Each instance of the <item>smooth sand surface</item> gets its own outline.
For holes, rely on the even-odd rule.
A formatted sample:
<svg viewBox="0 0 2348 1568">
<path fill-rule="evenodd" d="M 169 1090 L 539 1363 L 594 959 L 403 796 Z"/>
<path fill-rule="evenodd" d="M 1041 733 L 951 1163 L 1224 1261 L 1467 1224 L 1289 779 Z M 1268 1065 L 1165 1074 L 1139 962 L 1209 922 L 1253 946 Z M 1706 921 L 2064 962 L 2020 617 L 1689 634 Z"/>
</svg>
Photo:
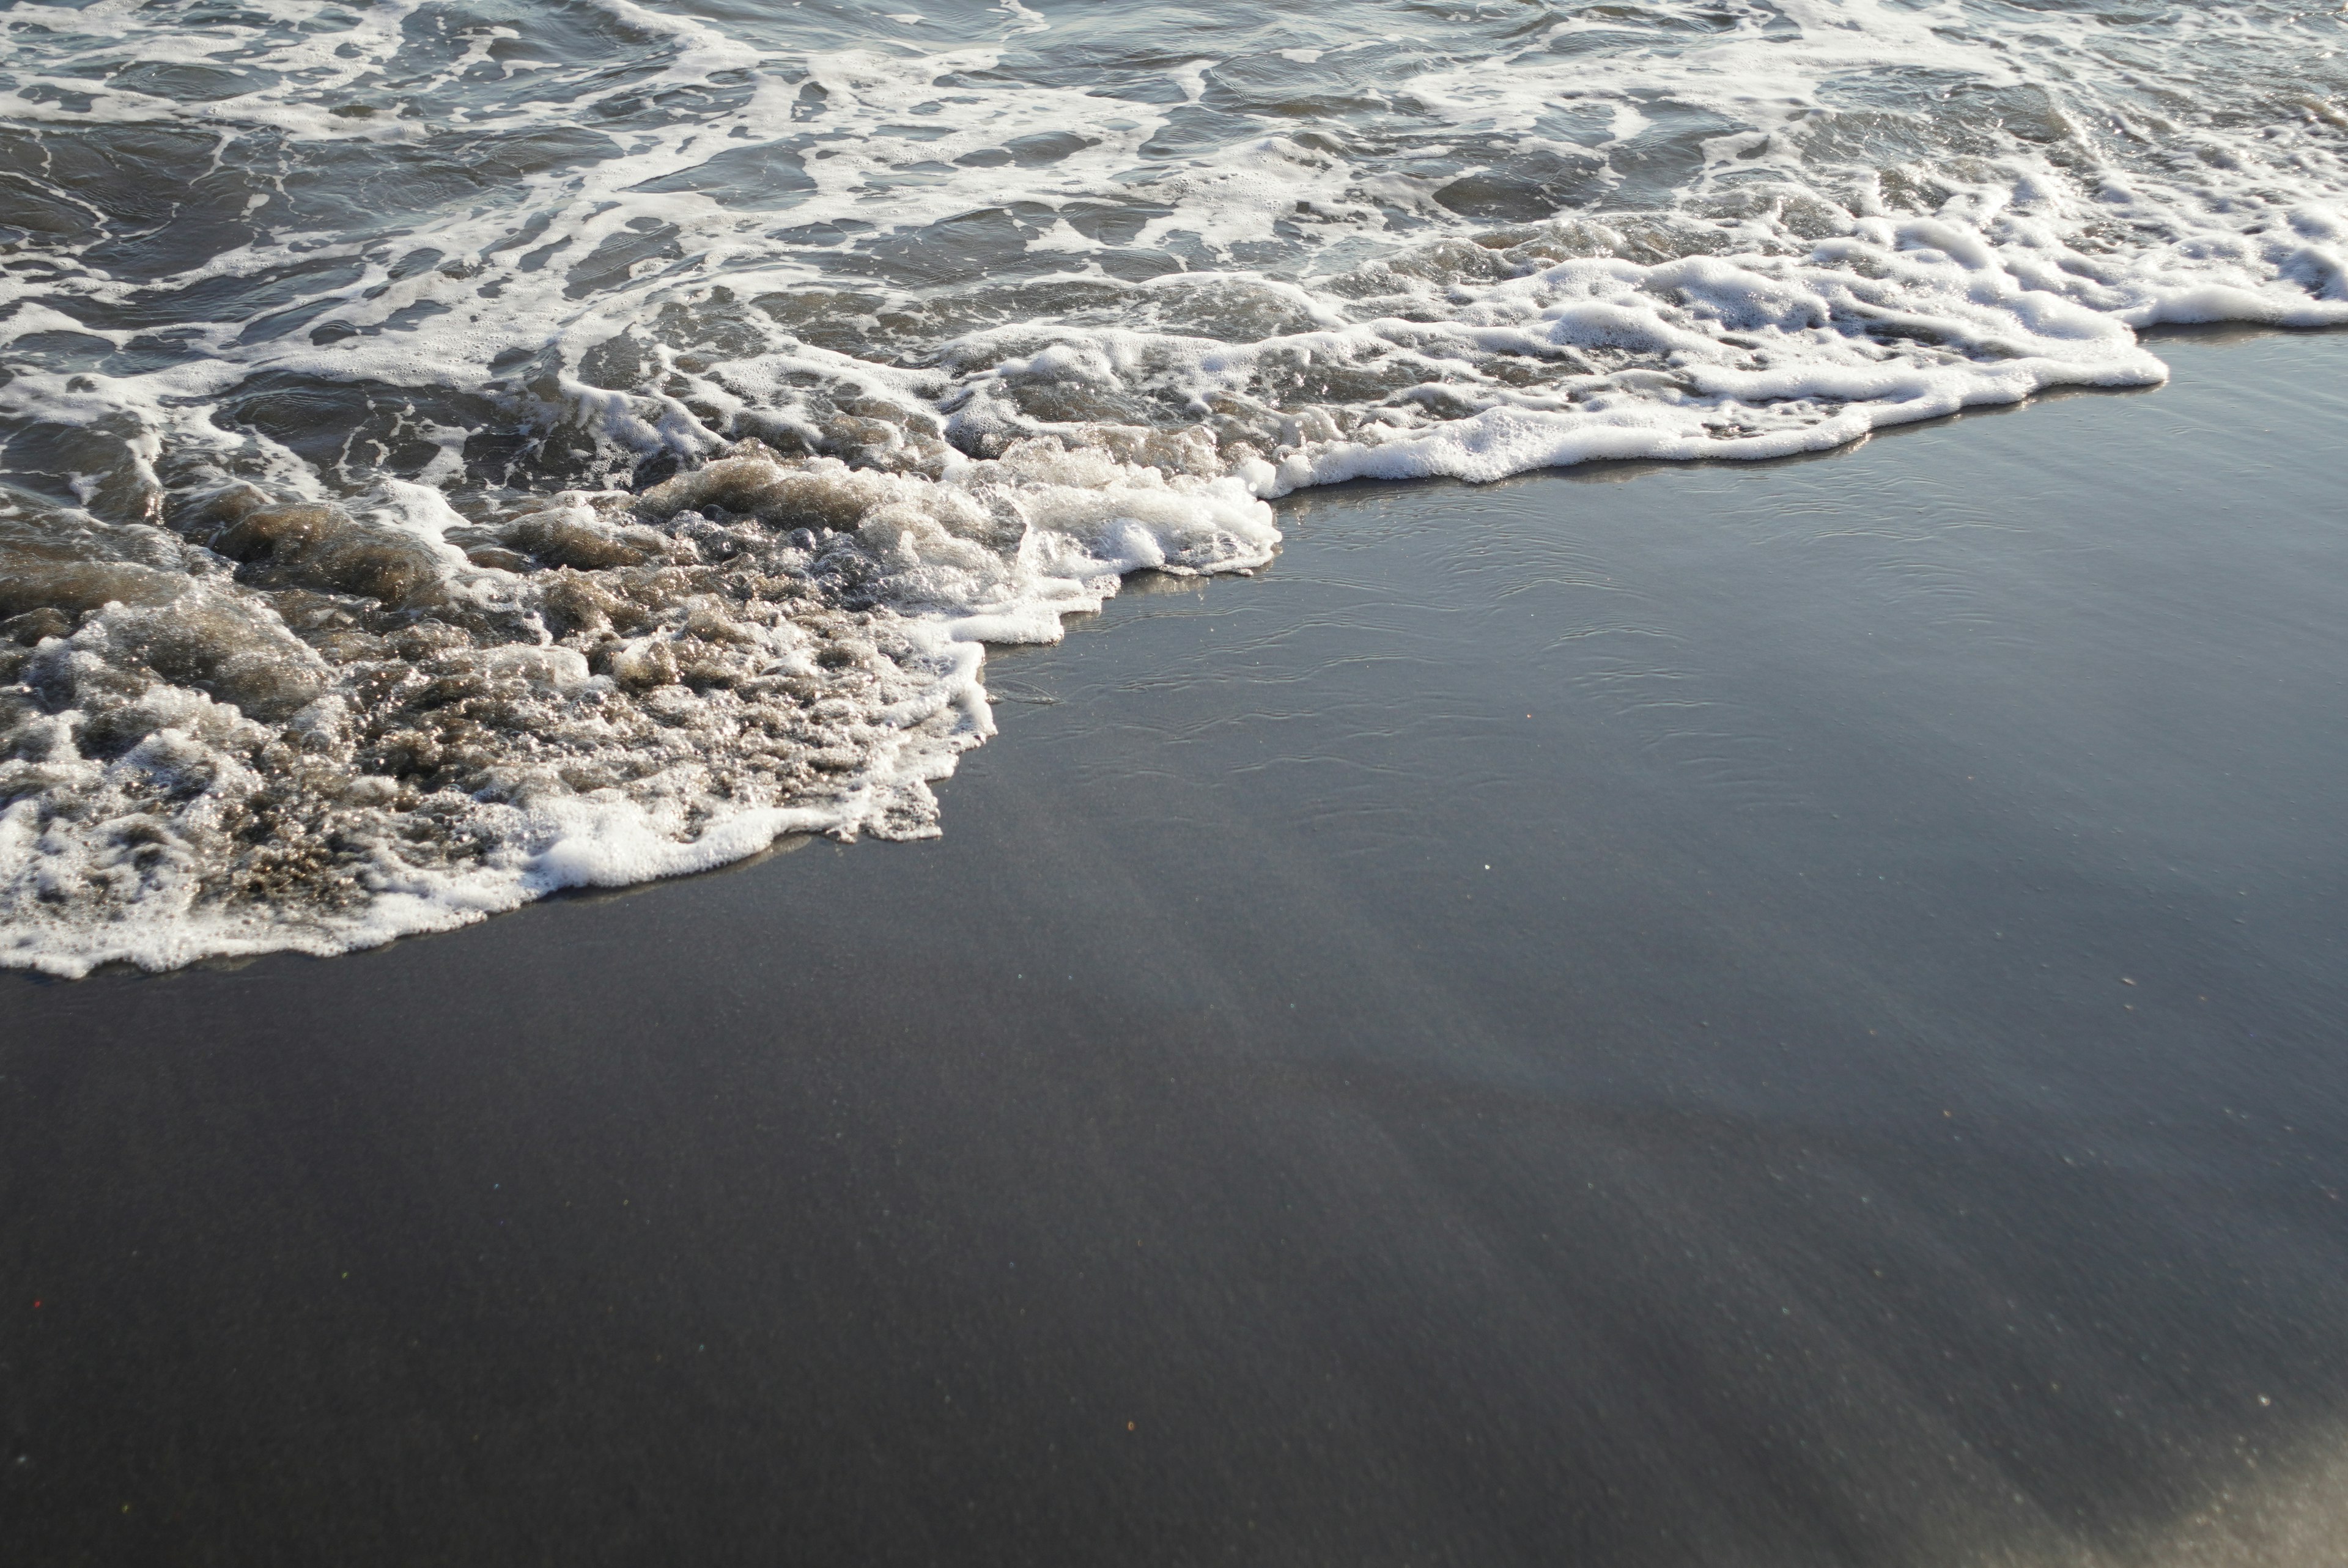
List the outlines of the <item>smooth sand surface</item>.
<svg viewBox="0 0 2348 1568">
<path fill-rule="evenodd" d="M 1058 647 L 994 662 L 1004 733 L 948 785 L 942 842 L 803 847 L 728 873 L 521 914 L 359 957 L 63 984 L 0 979 L 0 1519 L 12 1561 L 221 1563 L 2322 1563 L 2348 1557 L 2348 337 L 2171 340 L 2172 386 L 1961 418 L 1798 464 L 1600 472 L 1306 495 L 1286 508 L 1287 553 L 1262 577 L 1129 593 Z"/>
</svg>

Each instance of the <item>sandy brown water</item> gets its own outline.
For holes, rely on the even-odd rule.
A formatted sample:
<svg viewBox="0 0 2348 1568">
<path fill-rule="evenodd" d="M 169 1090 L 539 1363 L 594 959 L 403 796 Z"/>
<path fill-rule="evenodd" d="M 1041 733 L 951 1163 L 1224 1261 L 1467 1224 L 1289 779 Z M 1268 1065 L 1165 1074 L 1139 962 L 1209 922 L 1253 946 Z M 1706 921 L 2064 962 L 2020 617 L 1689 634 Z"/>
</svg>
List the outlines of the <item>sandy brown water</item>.
<svg viewBox="0 0 2348 1568">
<path fill-rule="evenodd" d="M 1590 461 L 1750 459 L 1831 452 L 1872 432 L 2068 389 L 2152 388 L 2168 371 L 2138 334 L 2167 323 L 2348 325 L 2348 14 L 2289 0 L 1514 0 L 1497 5 L 943 0 L 904 13 L 833 0 L 522 0 L 148 4 L 0 6 L 0 967 L 64 977 L 292 951 L 324 957 L 461 925 L 549 894 L 707 871 L 797 833 L 913 838 L 939 825 L 932 783 L 987 734 L 979 643 L 1046 643 L 1138 569 L 1207 575 L 1262 567 L 1277 543 L 1273 499 L 1362 478 L 1493 480 Z M 2205 398 L 2204 425 L 2222 445 L 2257 416 Z"/>
<path fill-rule="evenodd" d="M 997 656 L 1002 735 L 946 785 L 942 841 L 799 850 L 616 899 L 570 899 L 362 956 L 63 984 L 0 978 L 0 1515 L 20 1562 L 1145 1562 L 1775 1564 L 2327 1563 L 2348 1550 L 2348 1058 L 2343 1051 L 2348 571 L 2348 340 L 2171 341 L 2172 386 L 1949 421 L 1817 460 L 1307 494 L 1284 508 L 1285 554 L 1260 577 L 1126 595 L 1058 648 Z"/>
</svg>

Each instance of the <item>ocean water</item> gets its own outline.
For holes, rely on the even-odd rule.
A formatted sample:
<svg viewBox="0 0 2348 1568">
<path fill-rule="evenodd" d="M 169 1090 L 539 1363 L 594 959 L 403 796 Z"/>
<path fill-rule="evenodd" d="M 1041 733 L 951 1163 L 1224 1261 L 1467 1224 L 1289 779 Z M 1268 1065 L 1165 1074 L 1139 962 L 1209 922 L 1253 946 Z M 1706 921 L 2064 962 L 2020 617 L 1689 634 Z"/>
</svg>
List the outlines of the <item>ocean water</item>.
<svg viewBox="0 0 2348 1568">
<path fill-rule="evenodd" d="M 1596 458 L 1766 457 L 1839 446 L 1880 427 L 2066 386 L 2146 386 L 2166 374 L 2139 330 L 2165 323 L 2348 323 L 2348 15 L 2308 5 L 1845 0 L 976 5 L 195 3 L 101 1 L 0 9 L 0 960 L 61 975 L 284 948 L 329 953 L 472 920 L 565 886 L 623 884 L 737 860 L 788 833 L 934 834 L 933 782 L 990 733 L 984 646 L 1048 641 L 1132 573 L 1251 570 L 1277 550 L 1280 496 L 1346 478 L 1500 476 Z"/>
</svg>

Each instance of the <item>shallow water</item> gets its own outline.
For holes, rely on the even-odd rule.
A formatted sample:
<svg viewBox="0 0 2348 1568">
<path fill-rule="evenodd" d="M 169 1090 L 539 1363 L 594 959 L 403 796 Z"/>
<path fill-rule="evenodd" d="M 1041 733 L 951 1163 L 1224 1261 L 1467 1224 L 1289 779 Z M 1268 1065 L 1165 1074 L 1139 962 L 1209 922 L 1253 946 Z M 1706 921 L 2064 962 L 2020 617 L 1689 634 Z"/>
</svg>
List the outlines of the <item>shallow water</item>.
<svg viewBox="0 0 2348 1568">
<path fill-rule="evenodd" d="M 2236 345 L 2171 344 L 2172 386 L 1963 417 L 1781 466 L 1619 466 L 1498 484 L 1350 487 L 1283 502 L 1284 555 L 1251 580 L 1146 579 L 1056 647 L 1009 651 L 993 666 L 1004 734 L 947 784 L 942 840 L 798 852 L 349 956 L 65 982 L 0 977 L 0 1514 L 26 1561 L 1414 1563 L 1900 1568 L 2326 1568 L 2348 1556 L 2348 782 L 2346 475 L 2323 458 L 2348 425 L 2348 339 L 2270 333 Z"/>
<path fill-rule="evenodd" d="M 1592 457 L 1761 456 L 1834 447 L 1873 428 L 2063 386 L 2155 384 L 2165 368 L 2135 333 L 2157 323 L 2348 321 L 2348 77 L 2341 15 L 2307 6 L 1776 0 L 1617 4 L 953 6 L 891 14 L 839 5 L 95 4 L 0 14 L 0 514 L 1 962 L 65 973 L 291 947 L 325 953 L 469 920 L 563 886 L 625 883 L 737 859 L 788 831 L 933 833 L 932 782 L 991 730 L 980 646 L 1048 640 L 1137 568 L 1198 574 L 1261 566 L 1278 538 L 1266 497 L 1353 477 L 1497 477 Z"/>
</svg>

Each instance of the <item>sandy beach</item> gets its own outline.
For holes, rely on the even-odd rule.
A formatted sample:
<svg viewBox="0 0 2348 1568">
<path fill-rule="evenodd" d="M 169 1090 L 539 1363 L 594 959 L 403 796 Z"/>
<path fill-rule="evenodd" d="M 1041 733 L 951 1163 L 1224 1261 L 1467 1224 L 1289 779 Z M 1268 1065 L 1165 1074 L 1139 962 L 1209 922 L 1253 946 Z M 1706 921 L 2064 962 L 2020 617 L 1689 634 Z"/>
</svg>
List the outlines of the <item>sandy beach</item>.
<svg viewBox="0 0 2348 1568">
<path fill-rule="evenodd" d="M 0 973 L 0 1525 L 18 1563 L 2259 1563 L 2323 1562 L 2348 1532 L 2348 336 L 2213 334 L 2158 342 L 2172 384 L 1958 417 L 1815 458 L 1308 491 L 1281 505 L 1283 554 L 1255 577 L 1138 584 L 1056 646 L 990 661 L 1001 733 L 943 786 L 944 836 L 918 844 L 803 842 L 734 870 L 524 911 L 356 956 L 58 982 Z"/>
</svg>

